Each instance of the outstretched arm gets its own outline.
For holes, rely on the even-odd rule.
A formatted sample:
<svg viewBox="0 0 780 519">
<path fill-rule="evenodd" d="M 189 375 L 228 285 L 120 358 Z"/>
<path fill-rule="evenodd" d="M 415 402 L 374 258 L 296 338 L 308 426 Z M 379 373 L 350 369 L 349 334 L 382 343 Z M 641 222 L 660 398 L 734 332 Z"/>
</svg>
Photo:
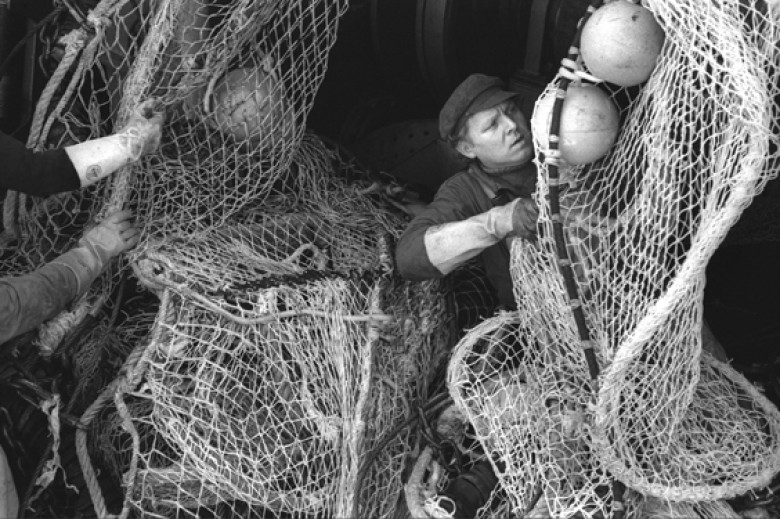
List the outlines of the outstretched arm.
<svg viewBox="0 0 780 519">
<path fill-rule="evenodd" d="M 447 274 L 460 265 L 476 256 L 485 249 L 510 236 L 529 238 L 535 234 L 538 213 L 532 200 L 528 198 L 519 198 L 503 206 L 495 207 L 479 213 L 477 197 L 462 185 L 445 184 L 437 194 L 434 200 L 421 214 L 414 218 L 397 245 L 396 260 L 401 275 L 407 279 L 420 280 L 440 277 Z"/>
<path fill-rule="evenodd" d="M 150 100 L 139 105 L 137 112 L 130 119 L 127 125 L 122 129 L 114 134 L 65 147 L 66 152 L 78 175 L 81 187 L 86 187 L 106 177 L 125 165 L 137 161 L 140 157 L 153 151 L 160 145 L 163 117 L 162 112 L 156 109 L 156 101 Z"/>
<path fill-rule="evenodd" d="M 430 263 L 443 274 L 447 274 L 460 265 L 476 256 L 485 249 L 508 237 L 519 237 L 530 238 L 535 232 L 536 219 L 538 215 L 535 205 L 530 198 L 518 198 L 506 205 L 493 208 L 485 212 L 461 221 L 447 223 L 427 228 L 424 237 L 424 245 Z"/>
<path fill-rule="evenodd" d="M 32 273 L 12 278 L 0 279 L 0 345 L 10 339 L 33 329 L 55 316 L 85 291 L 113 257 L 133 246 L 138 241 L 138 231 L 130 221 L 131 215 L 130 211 L 119 211 L 106 218 L 103 222 L 86 233 L 74 248 Z"/>
<path fill-rule="evenodd" d="M 126 127 L 114 134 L 53 150 L 38 152 L 28 149 L 22 142 L 0 132 L 0 189 L 8 189 L 36 196 L 45 196 L 86 187 L 111 174 L 123 166 L 137 160 L 145 154 L 153 151 L 159 146 L 163 117 L 162 113 L 154 110 L 156 104 L 153 100 L 140 104 L 138 113 L 133 116 Z"/>
</svg>

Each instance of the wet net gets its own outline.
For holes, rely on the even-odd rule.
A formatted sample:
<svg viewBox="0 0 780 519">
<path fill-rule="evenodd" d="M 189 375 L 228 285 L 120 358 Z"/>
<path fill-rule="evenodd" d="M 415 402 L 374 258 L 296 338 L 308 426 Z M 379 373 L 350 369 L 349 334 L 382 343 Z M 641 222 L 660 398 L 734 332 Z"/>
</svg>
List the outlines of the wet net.
<svg viewBox="0 0 780 519">
<path fill-rule="evenodd" d="M 702 300 L 707 262 L 746 208 L 777 173 L 779 37 L 777 4 L 760 1 L 694 2 L 690 1 L 642 1 L 666 35 L 652 75 L 642 85 L 622 88 L 610 83 L 597 84 L 619 110 L 620 126 L 616 142 L 601 160 L 573 167 L 561 159 L 556 114 L 573 88 L 600 81 L 590 73 L 575 44 L 561 71 L 537 103 L 532 122 L 539 169 L 540 236 L 536 243 L 513 242 L 512 271 L 518 313 L 500 315 L 473 329 L 457 346 L 449 370 L 449 390 L 474 427 L 517 514 L 527 508 L 537 489 L 553 517 L 624 515 L 619 480 L 633 492 L 665 501 L 717 502 L 766 485 L 780 468 L 780 414 L 775 406 L 729 365 L 703 350 Z M 551 120 L 542 115 L 541 104 L 555 95 L 559 98 Z"/>
<path fill-rule="evenodd" d="M 97 516 L 189 517 L 387 517 L 395 512 L 413 439 L 408 430 L 388 442 L 379 440 L 425 400 L 429 381 L 451 342 L 451 311 L 442 282 L 407 283 L 394 272 L 391 250 L 406 221 L 386 199 L 384 186 L 306 129 L 306 119 L 323 76 L 347 1 L 165 0 L 83 0 L 58 4 L 72 24 L 56 38 L 62 53 L 37 106 L 28 145 L 39 150 L 110 134 L 147 98 L 156 98 L 167 113 L 160 150 L 86 190 L 40 199 L 9 192 L 4 201 L 1 270 L 6 275 L 31 271 L 72 247 L 86 227 L 119 207 L 131 207 L 142 232 L 141 243 L 101 276 L 77 305 L 54 321 L 64 330 L 42 329 L 38 344 L 51 355 L 89 315 L 99 323 L 69 347 L 91 383 L 78 390 L 81 418 L 75 441 L 86 488 Z M 110 352 L 101 329 L 116 335 Z M 121 496 L 109 495 L 118 485 Z"/>
</svg>

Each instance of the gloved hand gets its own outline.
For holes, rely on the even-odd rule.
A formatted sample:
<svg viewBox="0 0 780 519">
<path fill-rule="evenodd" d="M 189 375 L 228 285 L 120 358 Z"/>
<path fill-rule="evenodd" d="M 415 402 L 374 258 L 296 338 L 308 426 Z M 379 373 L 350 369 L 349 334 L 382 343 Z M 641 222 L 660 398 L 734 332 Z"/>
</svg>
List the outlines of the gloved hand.
<svg viewBox="0 0 780 519">
<path fill-rule="evenodd" d="M 128 122 L 123 129 L 116 134 L 126 137 L 130 146 L 130 150 L 131 160 L 136 160 L 142 156 L 154 151 L 159 147 L 162 133 L 162 126 L 164 118 L 164 113 L 161 102 L 156 99 L 149 99 L 138 105 L 134 114 L 129 118 Z"/>
<path fill-rule="evenodd" d="M 506 204 L 491 209 L 487 212 L 486 227 L 487 231 L 498 239 L 503 239 L 509 237 L 518 237 L 531 240 L 535 238 L 536 232 L 536 225 L 538 218 L 538 209 L 532 198 L 517 198 Z"/>
<path fill-rule="evenodd" d="M 537 224 L 539 213 L 537 205 L 532 198 L 518 198 L 509 204 L 514 204 L 512 212 L 512 229 L 508 235 L 518 237 L 529 240 L 535 239 L 537 232 Z"/>
<path fill-rule="evenodd" d="M 99 224 L 85 233 L 79 242 L 79 246 L 87 248 L 96 256 L 100 263 L 99 268 L 105 266 L 109 260 L 138 243 L 139 231 L 132 223 L 132 213 L 128 210 L 120 210 L 110 215 Z"/>
<path fill-rule="evenodd" d="M 131 223 L 132 213 L 127 210 L 120 210 L 110 215 L 99 224 L 86 232 L 79 241 L 77 246 L 52 261 L 52 265 L 60 264 L 70 270 L 75 277 L 76 288 L 73 297 L 77 297 L 85 291 L 100 274 L 111 259 L 136 244 L 139 237 L 139 230 Z"/>
</svg>

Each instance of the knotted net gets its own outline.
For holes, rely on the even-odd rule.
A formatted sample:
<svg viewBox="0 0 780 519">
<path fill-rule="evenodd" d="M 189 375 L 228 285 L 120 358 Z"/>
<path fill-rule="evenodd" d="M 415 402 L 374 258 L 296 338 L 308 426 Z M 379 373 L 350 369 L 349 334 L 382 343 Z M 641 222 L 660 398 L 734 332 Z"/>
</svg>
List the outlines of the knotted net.
<svg viewBox="0 0 780 519">
<path fill-rule="evenodd" d="M 433 284 L 411 284 L 398 280 L 389 268 L 387 251 L 369 248 L 383 239 L 368 235 L 371 219 L 356 216 L 337 222 L 327 222 L 323 214 L 265 216 L 261 221 L 226 227 L 183 244 L 172 241 L 156 243 L 139 263 L 162 295 L 156 335 L 146 349 L 145 381 L 127 398 L 134 403 L 132 429 L 138 431 L 137 465 L 130 464 L 135 482 L 130 502 L 147 513 L 164 517 L 199 516 L 203 511 L 230 510 L 238 516 L 274 512 L 300 517 L 322 514 L 337 517 L 361 514 L 386 518 L 395 511 L 410 441 L 404 434 L 378 453 L 367 470 L 362 466 L 386 431 L 410 414 L 414 405 L 425 397 L 429 366 L 435 365 L 447 340 L 446 309 Z M 187 254 L 205 250 L 217 252 L 223 264 Z M 224 285 L 203 289 L 204 272 Z M 216 278 L 225 266 L 236 274 Z M 242 265 L 227 264 L 240 258 Z M 302 251 L 321 250 L 307 256 Z"/>
<path fill-rule="evenodd" d="M 98 320 L 94 330 L 121 329 L 124 366 L 105 388 L 88 387 L 94 401 L 82 412 L 75 442 L 88 493 L 98 516 L 190 517 L 304 517 L 389 516 L 394 513 L 413 440 L 408 430 L 388 443 L 379 440 L 424 401 L 431 377 L 451 339 L 445 284 L 403 282 L 394 270 L 391 250 L 406 222 L 385 198 L 385 187 L 306 130 L 306 119 L 323 76 L 347 1 L 247 0 L 87 0 L 66 3 L 78 26 L 61 37 L 66 50 L 38 105 L 28 145 L 42 150 L 109 134 L 122 126 L 142 101 L 155 97 L 167 113 L 160 149 L 88 190 L 39 199 L 10 192 L 4 203 L 2 271 L 5 275 L 30 271 L 72 247 L 87 225 L 122 206 L 132 208 L 142 232 L 140 244 L 103 274 L 64 322 L 70 326 L 89 313 Z M 77 346 L 79 359 L 91 370 L 105 362 L 103 333 L 87 333 Z M 125 284 L 156 297 L 154 303 L 131 308 L 120 294 Z M 120 477 L 121 499 L 107 499 L 106 473 Z"/>
<path fill-rule="evenodd" d="M 624 514 L 611 482 L 614 477 L 633 491 L 665 500 L 696 502 L 726 499 L 767 484 L 780 467 L 780 412 L 739 373 L 703 350 L 702 300 L 707 262 L 748 205 L 777 174 L 780 13 L 775 2 L 744 1 L 642 1 L 654 15 L 667 38 L 650 79 L 639 87 L 602 86 L 621 111 L 619 139 L 601 161 L 585 166 L 569 167 L 535 134 L 539 174 L 540 237 L 536 243 L 513 242 L 511 270 L 519 312 L 497 316 L 471 331 L 458 345 L 449 369 L 449 387 L 454 400 L 462 407 L 491 457 L 516 511 L 525 510 L 535 489 L 540 489 L 553 517 Z M 572 57 L 542 97 L 555 95 L 560 85 L 591 80 L 574 46 Z"/>
<path fill-rule="evenodd" d="M 10 273 L 26 272 L 70 248 L 87 223 L 125 204 L 135 209 L 145 240 L 167 233 L 217 227 L 249 203 L 259 205 L 273 195 L 294 196 L 288 184 L 292 157 L 305 131 L 305 121 L 325 72 L 328 52 L 335 41 L 338 18 L 346 11 L 347 2 L 244 1 L 151 0 L 70 1 L 72 17 L 82 23 L 59 38 L 65 52 L 39 99 L 27 146 L 38 149 L 59 147 L 106 135 L 122 127 L 143 100 L 156 97 L 167 113 L 161 150 L 92 188 L 42 199 L 11 192 L 4 201 L 3 243 L 14 243 L 14 256 L 3 260 L 3 270 Z"/>
</svg>

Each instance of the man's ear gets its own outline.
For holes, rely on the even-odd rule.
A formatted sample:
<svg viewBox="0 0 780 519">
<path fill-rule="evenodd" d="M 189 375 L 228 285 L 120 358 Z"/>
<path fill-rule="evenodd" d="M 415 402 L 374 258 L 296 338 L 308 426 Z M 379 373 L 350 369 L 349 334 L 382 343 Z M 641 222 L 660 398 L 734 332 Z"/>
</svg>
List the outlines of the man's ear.
<svg viewBox="0 0 780 519">
<path fill-rule="evenodd" d="M 456 146 L 456 150 L 462 155 L 470 159 L 475 159 L 476 155 L 473 144 L 466 139 L 460 139 Z"/>
</svg>

